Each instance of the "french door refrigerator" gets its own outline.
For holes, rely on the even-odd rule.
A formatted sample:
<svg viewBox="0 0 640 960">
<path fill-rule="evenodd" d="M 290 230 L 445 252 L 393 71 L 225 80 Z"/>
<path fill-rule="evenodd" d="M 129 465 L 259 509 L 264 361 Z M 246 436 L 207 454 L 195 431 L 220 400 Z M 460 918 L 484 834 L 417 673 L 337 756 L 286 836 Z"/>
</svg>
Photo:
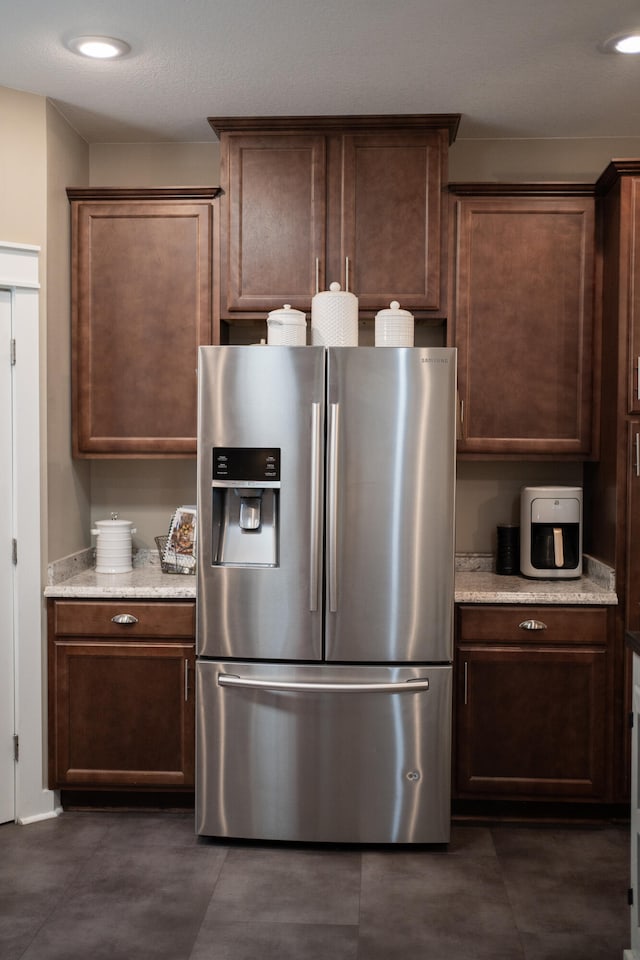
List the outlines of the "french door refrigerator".
<svg viewBox="0 0 640 960">
<path fill-rule="evenodd" d="M 196 808 L 196 831 L 201 835 L 268 840 L 385 843 L 446 843 L 449 839 L 453 627 L 456 350 L 448 348 L 213 346 L 199 350 Z"/>
</svg>

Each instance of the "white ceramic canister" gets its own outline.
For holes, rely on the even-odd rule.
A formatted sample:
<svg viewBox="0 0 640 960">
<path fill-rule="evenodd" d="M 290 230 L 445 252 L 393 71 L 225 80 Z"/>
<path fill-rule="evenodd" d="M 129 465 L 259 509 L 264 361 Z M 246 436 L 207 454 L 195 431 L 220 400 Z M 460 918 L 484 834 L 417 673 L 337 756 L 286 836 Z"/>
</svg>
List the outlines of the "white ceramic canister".
<svg viewBox="0 0 640 960">
<path fill-rule="evenodd" d="M 355 295 L 347 291 L 342 291 L 339 283 L 331 282 L 329 290 L 317 293 L 312 299 L 311 320 L 311 345 L 328 346 L 358 346 L 358 300 Z"/>
<path fill-rule="evenodd" d="M 305 313 L 293 308 L 290 304 L 286 304 L 280 309 L 272 311 L 267 315 L 268 337 L 268 345 L 284 345 L 291 346 L 306 345 L 306 337 L 307 331 Z"/>
<path fill-rule="evenodd" d="M 375 346 L 390 347 L 414 347 L 414 317 L 409 311 L 401 309 L 398 301 L 391 301 L 389 309 L 385 309 L 378 312 L 375 317 Z"/>
<path fill-rule="evenodd" d="M 120 520 L 117 514 L 112 514 L 111 520 L 96 521 L 95 528 L 91 530 L 91 534 L 97 536 L 96 547 L 96 573 L 123 573 L 132 571 L 132 534 L 136 532 L 131 521 Z"/>
</svg>

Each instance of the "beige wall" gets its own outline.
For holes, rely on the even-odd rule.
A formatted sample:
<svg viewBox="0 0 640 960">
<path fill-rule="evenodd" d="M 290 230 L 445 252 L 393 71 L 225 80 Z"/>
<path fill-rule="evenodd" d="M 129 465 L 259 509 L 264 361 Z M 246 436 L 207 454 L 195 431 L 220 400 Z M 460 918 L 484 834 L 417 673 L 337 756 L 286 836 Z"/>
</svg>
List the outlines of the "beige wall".
<svg viewBox="0 0 640 960">
<path fill-rule="evenodd" d="M 4 241 L 40 245 L 43 258 L 46 254 L 46 131 L 45 123 L 46 101 L 40 97 L 0 87 L 0 238 Z M 44 276 L 43 262 L 41 258 L 41 284 Z"/>
<path fill-rule="evenodd" d="M 187 143 L 93 144 L 90 148 L 91 186 L 197 186 L 218 185 L 220 151 L 218 142 L 213 140 L 213 132 L 211 142 Z"/>
<path fill-rule="evenodd" d="M 612 158 L 640 157 L 640 137 L 634 138 L 587 138 L 579 140 L 560 139 L 516 140 L 471 140 L 457 139 L 451 147 L 449 158 L 449 178 L 451 182 L 459 181 L 575 181 L 594 182 Z"/>
<path fill-rule="evenodd" d="M 48 267 L 47 328 L 47 389 L 48 507 L 49 561 L 68 555 L 86 547 L 90 520 L 90 468 L 87 462 L 71 459 L 70 291 L 70 211 L 65 187 L 86 185 L 89 174 L 89 152 L 87 143 L 76 134 L 55 108 L 47 104 L 47 263 Z"/>
</svg>

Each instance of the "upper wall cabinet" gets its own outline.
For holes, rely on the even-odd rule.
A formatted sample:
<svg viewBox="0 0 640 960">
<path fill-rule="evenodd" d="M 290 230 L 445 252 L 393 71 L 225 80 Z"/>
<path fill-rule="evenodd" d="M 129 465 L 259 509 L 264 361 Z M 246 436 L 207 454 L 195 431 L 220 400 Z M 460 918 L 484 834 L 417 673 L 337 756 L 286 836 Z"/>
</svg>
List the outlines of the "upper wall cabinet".
<svg viewBox="0 0 640 960">
<path fill-rule="evenodd" d="M 582 459 L 594 455 L 594 346 L 599 340 L 594 336 L 595 230 L 594 189 L 592 185 L 564 183 L 560 184 L 451 184 L 451 273 L 449 342 L 459 349 L 459 384 L 463 421 L 459 452 L 466 457 L 517 457 Z"/>
<path fill-rule="evenodd" d="M 220 140 L 222 197 L 220 225 L 221 315 L 224 319 L 258 317 L 286 303 L 309 312 L 313 295 L 336 280 L 357 295 L 361 312 L 371 315 L 397 298 L 403 307 L 430 316 L 444 316 L 446 293 L 446 191 L 448 147 L 456 133 L 460 115 L 393 117 L 209 118 Z"/>
<path fill-rule="evenodd" d="M 72 379 L 73 454 L 77 457 L 179 457 L 196 455 L 197 346 L 217 341 L 213 318 L 212 252 L 214 199 L 219 188 L 97 189 L 70 189 L 72 236 Z"/>
<path fill-rule="evenodd" d="M 626 367 L 627 397 L 626 412 L 634 415 L 640 412 L 640 160 L 614 160 L 607 167 L 596 184 L 603 227 L 605 317 L 611 323 L 621 330 L 620 354 Z"/>
</svg>

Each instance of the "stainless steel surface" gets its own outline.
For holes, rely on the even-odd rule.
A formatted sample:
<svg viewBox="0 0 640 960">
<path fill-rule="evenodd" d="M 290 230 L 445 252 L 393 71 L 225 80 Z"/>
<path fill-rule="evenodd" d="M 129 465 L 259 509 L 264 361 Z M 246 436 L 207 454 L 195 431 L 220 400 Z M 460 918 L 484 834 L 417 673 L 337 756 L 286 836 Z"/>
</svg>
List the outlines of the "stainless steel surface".
<svg viewBox="0 0 640 960">
<path fill-rule="evenodd" d="M 325 682 L 268 680 L 243 677 L 235 674 L 225 673 L 219 673 L 217 679 L 219 686 L 225 686 L 299 692 L 310 691 L 332 693 L 360 693 L 383 692 L 400 694 L 405 693 L 413 693 L 417 690 L 429 690 L 429 679 L 412 679 L 394 683 L 385 683 L 381 682 L 367 683 L 358 682 L 352 683 L 343 682 L 335 683 Z"/>
<path fill-rule="evenodd" d="M 372 683 L 405 685 L 407 680 L 429 679 L 429 691 L 416 689 L 401 694 L 377 690 L 353 696 L 307 689 L 304 693 L 281 690 L 219 686 L 218 674 L 231 670 L 230 663 L 199 660 L 197 667 L 197 783 L 196 826 L 198 834 L 256 839 L 316 842 L 446 843 L 449 839 L 450 820 L 449 799 L 450 766 L 451 666 L 413 667 L 379 667 L 238 663 L 232 665 L 243 677 L 274 682 L 350 684 Z"/>
<path fill-rule="evenodd" d="M 337 525 L 338 490 L 338 459 L 339 403 L 331 403 L 329 407 L 329 420 L 327 482 L 327 570 L 329 605 L 329 611 L 333 613 L 337 611 L 337 542 L 338 538 Z"/>
<path fill-rule="evenodd" d="M 278 347 L 204 347 L 200 349 L 198 462 L 197 707 L 196 820 L 200 834 L 281 840 L 352 842 L 447 842 L 449 829 L 454 570 L 454 517 L 456 398 L 455 349 Z M 274 489 L 263 488 L 259 525 L 251 530 L 253 503 L 244 522 L 236 505 L 244 498 L 253 502 L 253 460 L 270 455 Z M 273 561 L 265 564 L 261 547 L 272 531 Z"/>
<path fill-rule="evenodd" d="M 321 500 L 323 460 L 322 453 L 322 407 L 320 403 L 312 403 L 311 451 L 311 499 L 310 522 L 310 554 L 309 558 L 310 570 L 309 599 L 309 608 L 312 613 L 319 610 L 319 595 L 321 588 Z"/>
<path fill-rule="evenodd" d="M 325 360 L 323 348 L 231 346 L 200 349 L 198 452 L 198 509 L 197 651 L 200 656 L 303 660 L 319 660 L 322 655 L 322 610 L 309 611 L 309 587 L 311 576 L 309 533 L 312 508 L 311 456 L 312 404 L 324 404 Z M 278 527 L 277 562 L 274 566 L 212 565 L 213 532 L 209 509 L 212 499 L 212 447 L 273 447 L 282 449 L 282 474 L 279 488 L 272 495 L 278 498 Z M 314 495 L 321 502 L 323 495 L 321 472 Z M 237 525 L 230 524 L 227 534 L 239 538 Z"/>
<path fill-rule="evenodd" d="M 329 545 L 329 601 L 326 616 L 326 660 L 354 662 L 416 662 L 452 660 L 453 647 L 455 435 L 456 351 L 444 348 L 365 348 L 328 350 L 328 405 L 339 404 L 339 426 L 335 430 L 335 452 L 329 450 L 329 500 L 326 538 Z"/>
<path fill-rule="evenodd" d="M 534 619 L 527 619 L 519 624 L 519 628 L 524 630 L 531 631 L 541 631 L 547 629 L 547 624 L 542 621 Z"/>
</svg>

